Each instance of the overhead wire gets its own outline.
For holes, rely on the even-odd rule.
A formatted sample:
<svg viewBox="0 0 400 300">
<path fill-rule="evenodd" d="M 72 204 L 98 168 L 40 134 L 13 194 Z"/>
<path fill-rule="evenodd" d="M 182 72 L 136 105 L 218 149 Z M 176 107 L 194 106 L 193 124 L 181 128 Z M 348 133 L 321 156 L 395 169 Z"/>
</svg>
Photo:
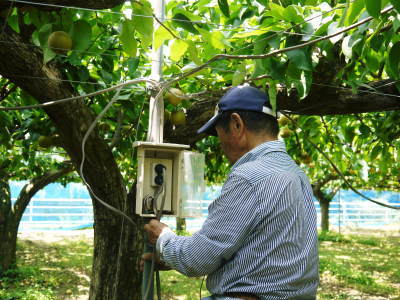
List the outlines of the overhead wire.
<svg viewBox="0 0 400 300">
<path fill-rule="evenodd" d="M 148 82 L 154 85 L 154 86 L 158 86 L 158 83 L 153 80 L 146 78 L 141 78 L 132 80 L 117 84 L 108 88 L 103 89 L 92 93 L 76 96 L 55 100 L 46 102 L 39 104 L 23 106 L 15 107 L 0 107 L 0 111 L 19 110 L 29 109 L 36 108 L 42 108 L 60 104 L 72 101 L 79 100 L 89 97 L 93 97 L 101 94 L 116 90 L 128 85 L 132 85 L 132 84 Z"/>
<path fill-rule="evenodd" d="M 313 20 L 317 18 L 322 17 L 338 9 L 340 9 L 344 8 L 347 4 L 347 3 L 341 6 L 332 8 L 332 9 L 317 15 L 309 18 L 301 22 L 291 26 L 290 27 L 285 29 L 285 31 L 291 30 L 295 28 Z M 248 48 L 250 48 L 254 46 L 254 44 L 270 39 L 275 36 L 279 33 L 282 33 L 278 31 L 272 35 L 253 42 L 249 45 L 238 49 L 231 53 L 236 53 Z M 312 36 L 314 35 L 307 34 L 303 34 L 306 36 Z M 353 0 L 348 3 L 352 3 L 356 1 L 357 0 Z M 314 36 L 317 37 L 321 37 L 319 36 Z"/>
<path fill-rule="evenodd" d="M 6 1 L 31 5 L 36 6 L 45 6 L 49 7 L 69 9 L 89 11 L 100 13 L 106 13 L 126 16 L 128 13 L 119 12 L 113 11 L 109 11 L 102 9 L 82 8 L 84 7 L 71 6 L 55 4 L 39 2 L 35 2 L 24 0 L 8 0 Z M 176 21 L 189 23 L 194 24 L 209 25 L 219 27 L 234 29 L 247 29 L 258 30 L 258 29 L 262 30 L 259 25 L 255 26 L 238 26 L 227 24 L 222 24 L 202 21 L 184 20 L 176 18 L 165 18 L 164 21 Z M 135 17 L 142 17 L 156 19 L 155 15 L 147 15 L 141 14 L 131 13 L 128 15 Z M 343 4 L 328 11 L 321 14 L 324 15 L 338 9 L 344 8 L 347 4 Z M 299 24 L 292 26 L 291 29 L 299 25 Z M 310 19 L 311 20 L 319 16 L 315 16 Z M 301 24 L 309 21 L 304 20 Z M 272 31 L 269 29 L 264 29 L 267 31 Z M 352 0 L 351 3 L 357 0 Z"/>
<path fill-rule="evenodd" d="M 67 102 L 81 99 L 89 97 L 93 97 L 104 93 L 112 91 L 121 87 L 127 86 L 137 82 L 136 81 L 146 82 L 146 81 L 150 82 L 153 80 L 142 78 L 127 81 L 116 85 L 112 85 L 108 88 L 104 89 L 91 93 L 68 98 L 61 99 L 38 104 L 23 106 L 18 106 L 10 107 L 0 106 L 0 111 L 22 110 L 29 109 L 43 108 L 49 106 L 61 104 Z M 359 90 L 358 93 L 374 94 L 387 97 L 391 97 L 400 98 L 400 95 L 383 93 L 375 91 L 369 90 Z M 352 90 L 352 88 L 318 83 L 311 83 L 312 85 L 323 86 L 332 88 L 337 89 Z M 315 107 L 311 106 L 300 110 L 294 111 L 286 111 L 294 114 L 303 112 Z M 45 80 L 53 80 L 49 78 L 33 77 L 26 76 L 26 78 L 37 78 Z M 320 104 L 316 104 L 316 107 L 324 105 L 323 103 L 318 103 Z M 394 83 L 388 83 L 382 86 L 386 86 L 390 84 L 395 84 Z M 142 111 L 144 107 L 145 102 L 143 100 Z M 70 81 L 68 80 L 58 80 L 60 81 Z M 380 88 L 379 86 L 374 89 Z M 229 72 L 235 72 L 234 70 Z M 152 82 L 153 84 L 156 82 Z M 214 69 L 218 70 L 217 68 Z M 59 79 L 54 79 L 55 80 Z"/>
</svg>

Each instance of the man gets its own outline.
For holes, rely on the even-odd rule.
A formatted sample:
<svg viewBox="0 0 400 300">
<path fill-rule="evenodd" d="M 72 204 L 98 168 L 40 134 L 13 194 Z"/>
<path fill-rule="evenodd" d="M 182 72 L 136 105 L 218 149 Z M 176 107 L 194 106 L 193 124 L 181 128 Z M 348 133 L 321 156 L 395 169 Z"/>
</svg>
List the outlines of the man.
<svg viewBox="0 0 400 300">
<path fill-rule="evenodd" d="M 156 244 L 161 263 L 189 276 L 198 276 L 207 275 L 207 287 L 213 296 L 207 299 L 315 299 L 319 279 L 318 270 L 318 261 L 316 216 L 311 187 L 307 177 L 286 152 L 284 142 L 277 140 L 279 130 L 276 116 L 272 110 L 267 95 L 254 87 L 246 86 L 238 86 L 229 90 L 220 100 L 215 115 L 197 132 L 218 135 L 222 148 L 232 167 L 220 195 L 209 207 L 209 213 L 201 230 L 190 237 L 177 236 L 164 224 L 154 220 L 145 226 L 150 241 Z"/>
</svg>

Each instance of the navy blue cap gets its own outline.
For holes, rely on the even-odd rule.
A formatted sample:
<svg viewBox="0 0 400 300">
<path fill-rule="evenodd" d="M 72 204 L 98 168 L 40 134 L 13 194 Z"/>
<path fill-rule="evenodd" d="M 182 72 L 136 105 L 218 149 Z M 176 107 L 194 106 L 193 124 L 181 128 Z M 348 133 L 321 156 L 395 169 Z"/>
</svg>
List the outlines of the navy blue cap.
<svg viewBox="0 0 400 300">
<path fill-rule="evenodd" d="M 212 135 L 216 135 L 215 126 L 221 116 L 222 112 L 229 111 L 249 111 L 260 112 L 265 113 L 274 117 L 278 116 L 272 111 L 268 95 L 262 91 L 254 87 L 247 85 L 240 85 L 229 89 L 227 93 L 223 95 L 216 107 L 214 116 L 204 125 L 196 133 L 206 133 Z"/>
</svg>

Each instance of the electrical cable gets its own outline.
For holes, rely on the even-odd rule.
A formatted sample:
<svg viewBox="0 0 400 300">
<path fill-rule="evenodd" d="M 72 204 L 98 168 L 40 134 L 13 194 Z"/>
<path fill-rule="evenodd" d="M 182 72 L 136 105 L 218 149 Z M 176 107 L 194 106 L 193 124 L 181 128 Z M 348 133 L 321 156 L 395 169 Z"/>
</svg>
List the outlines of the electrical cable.
<svg viewBox="0 0 400 300">
<path fill-rule="evenodd" d="M 163 211 L 165 203 L 165 200 L 166 196 L 164 192 L 165 184 L 165 177 L 162 184 L 155 192 L 154 197 L 153 204 L 156 209 L 154 212 L 156 216 L 156 220 L 160 221 Z M 152 286 L 153 286 L 154 274 L 155 268 L 156 254 L 156 249 L 154 246 L 153 249 L 152 258 L 149 279 L 149 280 L 145 293 L 143 297 L 143 300 L 147 300 Z M 163 193 L 162 197 L 160 209 L 157 209 L 157 205 L 158 197 Z M 157 279 L 157 293 L 158 299 L 162 299 L 161 298 L 160 292 L 161 294 L 160 288 L 158 285 L 159 281 Z M 158 273 L 158 270 L 156 270 L 156 273 Z M 159 279 L 159 274 L 158 277 Z"/>
<path fill-rule="evenodd" d="M 7 0 L 9 1 L 37 6 L 43 6 L 59 8 L 72 9 L 88 11 L 113 14 L 122 15 L 126 16 L 126 14 L 121 12 L 109 11 L 99 9 L 83 8 L 74 6 L 70 6 L 54 4 L 47 3 L 35 2 L 23 0 Z M 228 25 L 215 23 L 200 21 L 185 20 L 174 18 L 166 18 L 165 21 L 176 21 L 189 23 L 193 24 L 208 25 L 219 27 L 235 29 L 238 28 L 260 30 L 259 26 L 245 27 L 234 27 L 234 25 L 226 24 Z M 344 8 L 348 3 L 341 5 L 321 14 L 304 21 L 293 26 L 291 28 L 301 25 L 314 19 L 329 13 L 335 10 Z M 130 15 L 134 17 L 140 17 L 151 18 L 155 19 L 155 16 L 151 15 L 136 14 L 132 13 Z M 264 30 L 269 32 L 272 30 L 266 29 Z M 354 0 L 349 3 L 355 2 Z"/>
<path fill-rule="evenodd" d="M 202 279 L 200 286 L 199 295 L 199 300 L 203 299 L 202 298 L 202 288 L 205 278 L 205 276 L 203 276 Z"/>
<path fill-rule="evenodd" d="M 285 29 L 285 31 L 287 31 L 296 28 L 296 27 L 307 23 L 317 18 L 322 17 L 334 11 L 335 10 L 345 8 L 343 7 L 347 6 L 347 2 L 346 4 L 341 5 L 343 6 L 336 7 L 321 14 L 319 14 L 294 25 L 290 27 Z M 253 47 L 254 45 L 258 43 L 272 38 L 273 37 L 274 37 L 280 32 L 274 32 L 276 33 L 272 35 L 264 38 L 257 41 L 255 41 L 249 45 L 245 47 L 236 50 L 232 53 L 236 53 L 245 49 Z M 357 0 L 353 0 L 349 2 L 349 4 L 356 1 Z M 305 36 L 311 36 L 309 35 L 305 34 L 307 35 Z"/>
<path fill-rule="evenodd" d="M 89 127 L 86 133 L 83 138 L 81 146 L 82 158 L 79 170 L 79 172 L 83 182 L 86 186 L 95 199 L 100 202 L 103 206 L 120 215 L 127 219 L 130 223 L 136 226 L 136 223 L 128 216 L 123 212 L 110 205 L 98 197 L 86 180 L 84 175 L 83 168 L 85 160 L 85 145 L 88 138 L 91 133 L 95 127 L 97 123 L 104 115 L 108 110 L 118 99 L 119 94 L 121 89 L 118 89 L 116 93 L 112 99 L 100 113 L 95 119 Z"/>
<path fill-rule="evenodd" d="M 59 104 L 71 101 L 83 99 L 87 97 L 93 97 L 101 94 L 119 89 L 125 86 L 135 84 L 137 83 L 148 82 L 154 85 L 154 86 L 158 86 L 159 84 L 153 80 L 145 78 L 138 78 L 140 79 L 131 80 L 112 86 L 108 88 L 104 89 L 91 93 L 78 96 L 71 97 L 57 100 L 49 101 L 44 103 L 33 105 L 22 106 L 16 107 L 1 107 L 0 105 L 0 111 L 19 110 L 29 109 L 36 108 L 41 108 Z"/>
</svg>

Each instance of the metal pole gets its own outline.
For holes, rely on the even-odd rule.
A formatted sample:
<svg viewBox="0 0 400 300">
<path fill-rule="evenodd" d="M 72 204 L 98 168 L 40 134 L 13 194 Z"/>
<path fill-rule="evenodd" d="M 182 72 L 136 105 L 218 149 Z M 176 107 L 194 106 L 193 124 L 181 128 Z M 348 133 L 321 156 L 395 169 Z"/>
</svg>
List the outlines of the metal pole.
<svg viewBox="0 0 400 300">
<path fill-rule="evenodd" d="M 161 96 L 157 101 L 155 98 L 157 92 L 153 91 L 151 97 L 150 102 L 149 125 L 147 137 L 147 141 L 152 142 L 159 143 L 163 142 L 164 109 L 164 102 Z M 162 62 L 163 56 L 162 45 L 158 49 L 154 49 L 154 35 L 153 37 L 152 68 L 150 78 L 156 81 L 160 81 L 162 77 Z M 164 0 L 152 0 L 151 2 L 154 9 L 154 13 L 162 23 L 164 21 L 165 17 L 164 13 L 165 9 L 165 4 Z M 154 33 L 160 25 L 155 19 L 154 22 Z"/>
<path fill-rule="evenodd" d="M 163 141 L 164 110 L 164 104 L 163 97 L 161 97 L 156 100 L 157 91 L 152 89 L 150 101 L 149 124 L 147 138 L 147 142 L 162 143 Z M 154 296 L 154 282 L 153 278 L 150 278 L 151 274 L 151 262 L 145 262 L 142 283 L 142 296 L 144 300 L 152 300 Z M 150 77 L 154 80 L 159 82 L 162 77 L 162 58 L 163 60 L 162 44 L 158 49 L 154 49 L 154 34 L 153 36 L 152 69 Z M 164 0 L 150 0 L 155 14 L 162 23 L 165 17 L 164 13 L 165 11 L 165 4 Z M 145 239 L 144 246 L 144 251 L 152 253 L 152 249 Z M 154 20 L 154 33 L 159 26 L 160 26 L 156 20 Z M 144 299 L 145 293 L 149 289 L 147 299 Z M 150 283 L 152 285 L 149 287 L 148 287 Z"/>
</svg>

